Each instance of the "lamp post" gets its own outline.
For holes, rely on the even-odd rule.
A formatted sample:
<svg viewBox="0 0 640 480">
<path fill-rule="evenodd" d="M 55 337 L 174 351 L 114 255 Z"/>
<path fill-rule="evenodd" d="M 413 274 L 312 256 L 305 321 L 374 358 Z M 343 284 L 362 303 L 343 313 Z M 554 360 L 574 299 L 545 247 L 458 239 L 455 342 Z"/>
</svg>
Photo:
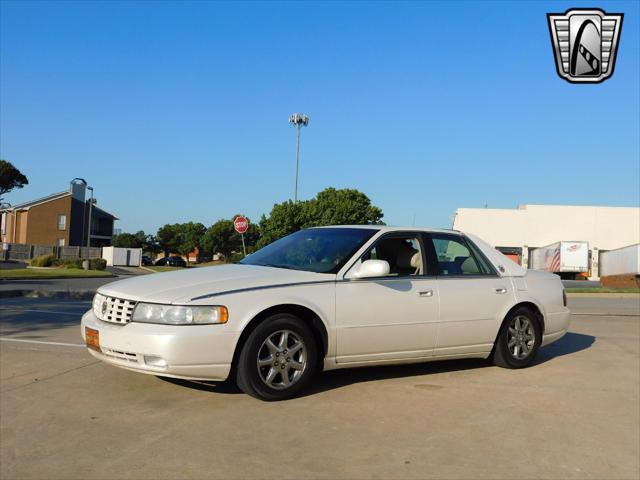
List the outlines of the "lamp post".
<svg viewBox="0 0 640 480">
<path fill-rule="evenodd" d="M 300 147 L 300 138 L 301 128 L 308 125 L 309 119 L 306 114 L 294 113 L 289 118 L 289 123 L 293 125 L 297 130 L 296 162 L 295 177 L 294 198 L 294 202 L 297 202 L 298 184 L 299 163 Z"/>
<path fill-rule="evenodd" d="M 94 196 L 93 195 L 94 191 L 93 187 L 88 186 L 87 189 L 91 191 L 91 195 L 89 209 L 88 224 L 87 243 L 87 247 L 90 247 L 91 227 L 91 225 L 92 209 Z"/>
</svg>

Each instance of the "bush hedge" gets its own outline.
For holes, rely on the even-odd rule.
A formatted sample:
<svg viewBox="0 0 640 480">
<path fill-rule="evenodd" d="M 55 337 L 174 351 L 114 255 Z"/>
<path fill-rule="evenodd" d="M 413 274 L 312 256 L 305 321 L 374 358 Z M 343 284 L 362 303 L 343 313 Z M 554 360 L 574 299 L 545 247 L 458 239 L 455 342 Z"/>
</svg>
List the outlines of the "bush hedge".
<svg viewBox="0 0 640 480">
<path fill-rule="evenodd" d="M 78 259 L 74 259 L 72 260 L 67 260 L 59 261 L 59 265 L 65 268 L 70 269 L 81 269 L 83 268 L 82 264 L 82 260 Z"/>
<path fill-rule="evenodd" d="M 30 261 L 30 265 L 36 267 L 58 267 L 70 269 L 83 269 L 83 259 L 59 259 L 52 255 L 44 255 L 35 258 Z M 91 259 L 89 262 L 89 270 L 105 270 L 106 266 L 106 260 L 102 259 Z"/>
<path fill-rule="evenodd" d="M 36 267 L 49 267 L 55 265 L 56 259 L 54 255 L 44 255 L 33 258 L 30 262 L 30 265 Z"/>
<path fill-rule="evenodd" d="M 90 262 L 90 270 L 105 270 L 106 268 L 106 263 L 107 263 L 105 259 L 100 258 L 98 259 L 91 259 Z"/>
</svg>

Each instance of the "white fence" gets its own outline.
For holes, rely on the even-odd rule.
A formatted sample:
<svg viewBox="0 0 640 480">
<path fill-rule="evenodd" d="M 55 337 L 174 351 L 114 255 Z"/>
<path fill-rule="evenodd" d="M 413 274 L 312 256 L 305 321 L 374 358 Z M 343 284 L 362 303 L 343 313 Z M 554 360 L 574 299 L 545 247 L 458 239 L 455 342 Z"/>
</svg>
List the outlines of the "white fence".
<svg viewBox="0 0 640 480">
<path fill-rule="evenodd" d="M 108 266 L 140 266 L 142 258 L 142 249 L 110 247 L 102 247 L 102 256 L 106 261 Z"/>
</svg>

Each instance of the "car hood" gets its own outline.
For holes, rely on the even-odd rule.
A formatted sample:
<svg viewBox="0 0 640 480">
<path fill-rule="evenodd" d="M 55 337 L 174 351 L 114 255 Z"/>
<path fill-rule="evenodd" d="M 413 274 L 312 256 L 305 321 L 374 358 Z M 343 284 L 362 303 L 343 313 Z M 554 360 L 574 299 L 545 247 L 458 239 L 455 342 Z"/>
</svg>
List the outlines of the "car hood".
<svg viewBox="0 0 640 480">
<path fill-rule="evenodd" d="M 104 295 L 136 301 L 145 301 L 157 303 L 165 303 L 186 304 L 198 297 L 248 289 L 320 281 L 335 280 L 335 275 L 260 266 L 234 264 L 228 265 L 207 267 L 191 268 L 175 272 L 158 273 L 139 276 L 107 284 L 99 288 L 98 292 Z"/>
</svg>

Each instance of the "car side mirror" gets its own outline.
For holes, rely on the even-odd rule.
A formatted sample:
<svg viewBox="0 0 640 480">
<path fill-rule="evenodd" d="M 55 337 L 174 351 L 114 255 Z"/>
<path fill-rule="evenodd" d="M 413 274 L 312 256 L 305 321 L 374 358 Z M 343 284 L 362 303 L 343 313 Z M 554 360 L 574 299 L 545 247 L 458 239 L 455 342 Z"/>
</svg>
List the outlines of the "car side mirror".
<svg viewBox="0 0 640 480">
<path fill-rule="evenodd" d="M 366 260 L 360 264 L 360 265 L 353 274 L 353 278 L 365 278 L 387 276 L 390 272 L 390 266 L 388 262 L 384 260 Z"/>
</svg>

